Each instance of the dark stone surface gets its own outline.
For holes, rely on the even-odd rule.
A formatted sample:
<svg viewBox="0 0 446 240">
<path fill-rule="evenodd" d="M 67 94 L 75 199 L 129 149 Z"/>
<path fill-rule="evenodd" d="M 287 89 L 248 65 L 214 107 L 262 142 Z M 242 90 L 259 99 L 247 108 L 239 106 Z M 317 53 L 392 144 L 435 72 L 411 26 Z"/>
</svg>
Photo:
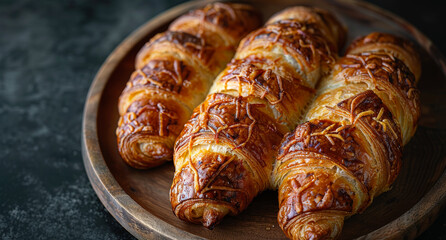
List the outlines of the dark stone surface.
<svg viewBox="0 0 446 240">
<path fill-rule="evenodd" d="M 177 4 L 183 0 L 158 1 L 152 0 L 120 1 L 116 0 L 98 1 L 83 0 L 69 1 L 28 1 L 0 0 L 0 179 L 0 239 L 134 239 L 131 235 L 115 221 L 102 205 L 90 185 L 83 166 L 80 146 L 82 111 L 87 92 L 96 72 L 109 53 L 132 31 L 157 14 Z M 445 53 L 446 47 L 445 14 L 446 2 L 373 0 L 372 2 L 401 16 L 419 28 Z M 437 220 L 419 239 L 446 239 L 446 210 Z"/>
</svg>

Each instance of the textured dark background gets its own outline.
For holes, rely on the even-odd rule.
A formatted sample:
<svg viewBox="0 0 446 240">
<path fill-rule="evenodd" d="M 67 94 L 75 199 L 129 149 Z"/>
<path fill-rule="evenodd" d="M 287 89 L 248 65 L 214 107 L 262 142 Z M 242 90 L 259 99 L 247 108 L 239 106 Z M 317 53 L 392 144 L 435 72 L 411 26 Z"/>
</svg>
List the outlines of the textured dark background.
<svg viewBox="0 0 446 240">
<path fill-rule="evenodd" d="M 90 85 L 96 72 L 109 53 L 131 32 L 157 14 L 183 1 L 179 0 L 160 1 L 152 0 L 120 1 L 116 0 L 98 1 L 85 0 L 55 1 L 0 0 L 0 239 L 133 239 L 131 235 L 115 221 L 102 205 L 91 187 L 83 167 L 80 142 L 83 105 Z M 446 53 L 446 1 L 413 1 L 369 0 L 373 3 L 399 15 L 420 29 L 437 45 L 442 53 Z M 437 220 L 419 239 L 446 239 L 446 210 Z"/>
</svg>

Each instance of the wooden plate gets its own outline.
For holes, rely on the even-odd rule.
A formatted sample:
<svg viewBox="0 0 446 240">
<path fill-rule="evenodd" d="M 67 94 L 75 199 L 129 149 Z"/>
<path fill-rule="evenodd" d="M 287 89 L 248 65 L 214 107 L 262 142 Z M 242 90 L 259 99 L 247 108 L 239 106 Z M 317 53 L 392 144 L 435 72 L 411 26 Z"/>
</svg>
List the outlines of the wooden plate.
<svg viewBox="0 0 446 240">
<path fill-rule="evenodd" d="M 143 171 L 130 168 L 121 159 L 117 150 L 115 131 L 118 119 L 117 100 L 133 69 L 135 56 L 140 47 L 156 33 L 165 30 L 170 21 L 189 10 L 203 5 L 208 2 L 194 1 L 177 6 L 156 17 L 141 27 L 119 45 L 107 59 L 97 74 L 90 89 L 84 110 L 82 143 L 84 163 L 93 188 L 106 208 L 130 233 L 139 238 L 205 239 L 285 239 L 284 235 L 276 223 L 277 205 L 277 192 L 268 191 L 257 196 L 247 210 L 238 216 L 228 217 L 212 231 L 199 226 L 185 223 L 176 218 L 172 212 L 168 195 L 173 175 L 173 164 L 169 163 L 151 170 Z M 310 1 L 265 0 L 252 3 L 263 12 L 265 19 L 274 13 L 288 6 L 301 4 L 318 6 L 330 10 L 339 16 L 349 29 L 349 42 L 355 37 L 374 31 L 383 31 L 401 35 L 411 39 L 419 44 L 423 66 L 423 73 L 420 82 L 422 109 L 422 117 L 417 133 L 404 150 L 403 168 L 392 190 L 377 198 L 372 205 L 362 214 L 356 215 L 346 221 L 341 239 L 363 238 L 368 239 L 399 238 L 415 238 L 433 222 L 446 201 L 446 169 L 445 147 L 446 131 L 445 127 L 446 113 L 444 101 L 446 94 L 446 65 L 444 59 L 439 52 L 425 36 L 405 21 L 383 10 L 366 3 L 348 0 L 338 1 Z"/>
</svg>

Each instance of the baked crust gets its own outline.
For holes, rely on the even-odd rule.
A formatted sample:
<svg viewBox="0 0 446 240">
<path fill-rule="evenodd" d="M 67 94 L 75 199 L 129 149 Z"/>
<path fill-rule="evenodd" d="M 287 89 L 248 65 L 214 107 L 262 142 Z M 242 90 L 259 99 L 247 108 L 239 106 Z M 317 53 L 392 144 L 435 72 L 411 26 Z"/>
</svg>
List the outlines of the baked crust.
<svg viewBox="0 0 446 240">
<path fill-rule="evenodd" d="M 339 41 L 343 41 L 345 32 L 319 30 L 321 25 L 324 29 L 343 29 L 337 21 L 327 22 L 320 20 L 331 18 L 320 16 L 329 13 L 306 7 L 294 7 L 275 16 L 273 21 L 253 32 L 243 39 L 233 60 L 216 79 L 209 95 L 203 103 L 197 107 L 176 142 L 174 155 L 175 173 L 170 195 L 173 210 L 176 215 L 183 220 L 204 225 L 211 229 L 227 214 L 235 215 L 243 211 L 257 194 L 271 187 L 270 176 L 277 149 L 284 134 L 294 128 L 303 111 L 314 94 L 317 82 L 334 64 Z M 304 14 L 305 18 L 289 18 L 294 15 Z M 339 33 L 343 36 L 330 35 Z"/>
<path fill-rule="evenodd" d="M 347 55 L 339 60 L 334 67 L 332 74 L 322 81 L 317 91 L 315 100 L 304 118 L 306 122 L 300 125 L 283 139 L 272 177 L 273 183 L 279 190 L 279 204 L 278 223 L 290 239 L 334 239 L 338 237 L 342 229 L 344 218 L 362 211 L 371 204 L 375 197 L 388 190 L 398 175 L 402 162 L 402 149 L 415 132 L 420 113 L 419 93 L 415 86 L 420 73 L 413 74 L 411 70 L 420 71 L 420 63 L 411 44 L 403 39 L 385 33 L 373 33 L 354 41 L 348 49 Z"/>
<path fill-rule="evenodd" d="M 131 166 L 137 168 L 150 168 L 172 160 L 174 142 L 193 110 L 205 97 L 214 79 L 230 60 L 235 52 L 236 46 L 243 36 L 260 25 L 260 16 L 251 6 L 239 4 L 214 3 L 188 13 L 175 20 L 169 27 L 167 31 L 156 35 L 146 44 L 142 48 L 137 55 L 135 63 L 135 70 L 122 93 L 119 100 L 119 107 L 120 118 L 116 132 L 119 152 L 124 160 Z"/>
</svg>

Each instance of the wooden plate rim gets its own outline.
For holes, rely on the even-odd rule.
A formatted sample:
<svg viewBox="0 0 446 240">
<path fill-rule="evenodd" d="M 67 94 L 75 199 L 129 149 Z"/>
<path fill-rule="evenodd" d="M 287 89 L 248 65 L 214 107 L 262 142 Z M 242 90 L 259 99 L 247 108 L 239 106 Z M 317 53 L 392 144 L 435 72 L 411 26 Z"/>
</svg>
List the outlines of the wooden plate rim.
<svg viewBox="0 0 446 240">
<path fill-rule="evenodd" d="M 171 20 L 186 10 L 217 0 L 210 0 L 202 1 L 196 0 L 181 4 L 161 13 L 137 29 L 115 48 L 105 61 L 97 73 L 89 90 L 84 108 L 81 140 L 83 161 L 90 183 L 104 206 L 121 225 L 134 236 L 140 239 L 153 238 L 163 238 L 174 239 L 179 236 L 186 239 L 205 239 L 178 228 L 158 218 L 143 208 L 128 195 L 117 182 L 108 168 L 101 151 L 97 129 L 97 120 L 99 105 L 102 93 L 113 71 L 134 45 L 140 41 L 149 33 L 161 25 L 167 24 Z M 428 228 L 446 204 L 446 170 L 442 175 L 427 193 L 412 208 L 391 222 L 376 230 L 358 238 L 359 239 L 380 239 L 384 238 L 397 239 L 405 237 L 411 239 L 415 238 Z M 355 5 L 379 14 L 391 20 L 412 33 L 417 42 L 423 46 L 430 56 L 435 56 L 434 60 L 440 67 L 446 77 L 446 62 L 444 57 L 426 36 L 408 22 L 397 16 L 372 4 L 356 0 L 335 0 L 339 3 Z"/>
</svg>

